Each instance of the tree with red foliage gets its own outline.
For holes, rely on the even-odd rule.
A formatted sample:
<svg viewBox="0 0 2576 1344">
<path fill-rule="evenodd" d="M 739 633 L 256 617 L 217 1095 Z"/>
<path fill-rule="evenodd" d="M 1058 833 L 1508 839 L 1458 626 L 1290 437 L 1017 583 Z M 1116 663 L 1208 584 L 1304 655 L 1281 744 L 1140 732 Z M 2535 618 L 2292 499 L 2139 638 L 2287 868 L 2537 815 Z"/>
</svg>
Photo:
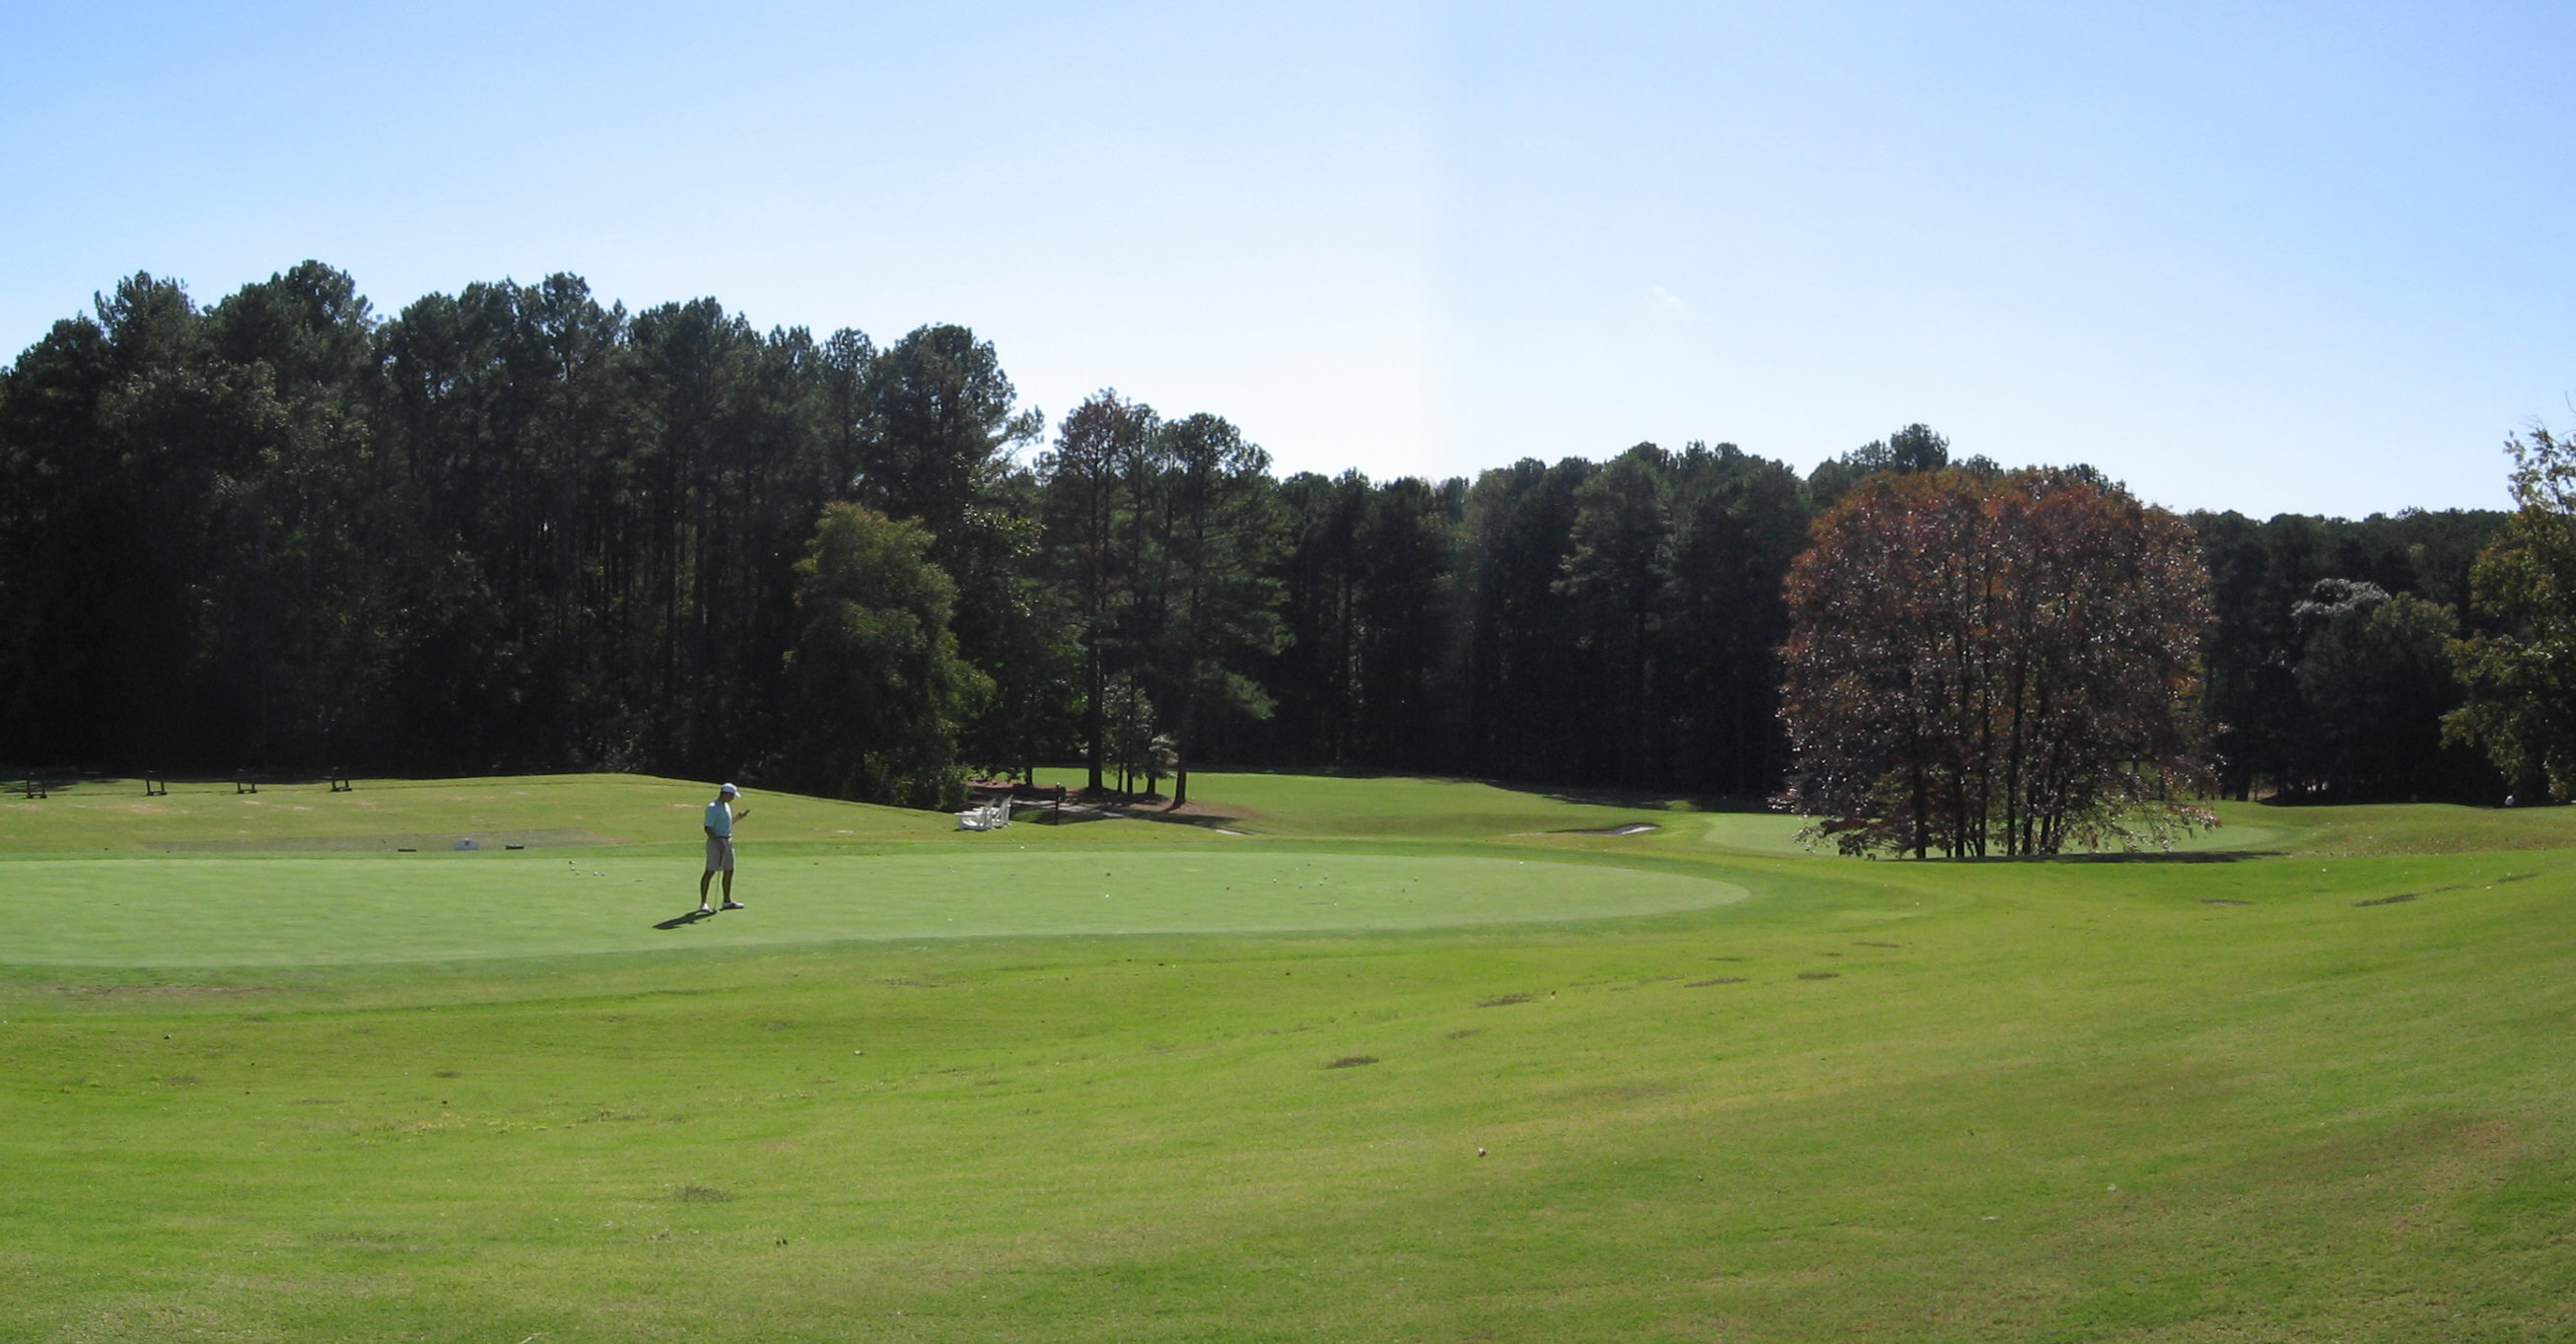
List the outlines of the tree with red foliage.
<svg viewBox="0 0 2576 1344">
<path fill-rule="evenodd" d="M 1797 764 L 1785 800 L 1844 852 L 2029 856 L 2115 843 L 2129 849 L 2216 822 L 2195 800 L 2210 788 L 2195 721 L 2196 651 L 2208 622 L 2207 581 L 2188 525 L 2085 470 L 2038 469 L 2002 474 L 1953 469 L 1870 478 L 1821 516 L 1787 583 L 1791 619 L 1783 710 Z"/>
</svg>

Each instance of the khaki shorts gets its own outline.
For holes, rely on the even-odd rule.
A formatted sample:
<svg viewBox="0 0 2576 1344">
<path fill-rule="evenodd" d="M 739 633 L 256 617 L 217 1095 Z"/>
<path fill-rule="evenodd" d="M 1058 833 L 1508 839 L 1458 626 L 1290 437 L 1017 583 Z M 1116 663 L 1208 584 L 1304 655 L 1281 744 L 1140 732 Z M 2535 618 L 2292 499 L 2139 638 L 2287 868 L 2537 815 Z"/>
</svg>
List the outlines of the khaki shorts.
<svg viewBox="0 0 2576 1344">
<path fill-rule="evenodd" d="M 709 838 L 706 842 L 706 872 L 733 872 L 735 867 L 733 849 L 729 838 Z"/>
</svg>

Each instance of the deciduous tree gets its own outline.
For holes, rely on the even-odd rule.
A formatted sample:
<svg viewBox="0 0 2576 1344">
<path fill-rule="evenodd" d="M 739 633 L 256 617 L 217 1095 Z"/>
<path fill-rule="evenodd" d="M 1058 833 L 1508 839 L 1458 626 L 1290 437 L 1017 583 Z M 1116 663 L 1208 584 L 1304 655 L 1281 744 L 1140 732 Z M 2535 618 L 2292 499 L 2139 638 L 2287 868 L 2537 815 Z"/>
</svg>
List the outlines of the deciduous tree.
<svg viewBox="0 0 2576 1344">
<path fill-rule="evenodd" d="M 2207 620 L 2203 573 L 2183 522 L 2085 474 L 2040 469 L 1995 476 L 1954 469 L 1867 479 L 1817 521 L 1814 544 L 1790 573 L 1785 715 L 1796 758 L 1788 801 L 1847 852 L 2035 855 L 2108 842 L 2132 843 L 2212 820 L 2194 801 L 2207 785 L 2193 721 L 2194 657 Z"/>
<path fill-rule="evenodd" d="M 894 519 L 858 503 L 827 505 L 803 560 L 797 563 L 796 603 L 804 627 L 787 661 L 794 736 L 778 772 L 792 783 L 832 796 L 915 807 L 953 806 L 963 795 L 956 745 L 961 726 L 990 691 L 990 680 L 960 658 L 951 623 L 955 585 L 929 558 L 933 539 L 916 520 Z"/>
<path fill-rule="evenodd" d="M 2543 787 L 2554 799 L 2576 796 L 2576 443 L 2540 429 L 2507 444 L 2514 463 L 2510 484 L 2518 507 L 2496 542 L 2478 559 L 2471 582 L 2477 607 L 2500 624 L 2498 632 L 2471 637 L 2453 647 L 2467 701 L 2445 721 L 2452 738 L 2480 747 L 2517 788 Z"/>
</svg>

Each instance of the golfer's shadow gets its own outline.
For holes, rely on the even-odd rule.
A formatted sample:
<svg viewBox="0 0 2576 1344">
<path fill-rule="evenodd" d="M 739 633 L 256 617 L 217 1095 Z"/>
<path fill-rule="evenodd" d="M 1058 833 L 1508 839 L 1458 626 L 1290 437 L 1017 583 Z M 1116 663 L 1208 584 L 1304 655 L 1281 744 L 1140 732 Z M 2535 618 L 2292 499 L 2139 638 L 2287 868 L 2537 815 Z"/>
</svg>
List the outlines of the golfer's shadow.
<svg viewBox="0 0 2576 1344">
<path fill-rule="evenodd" d="M 698 909 L 658 923 L 652 926 L 659 930 L 670 930 L 685 927 L 706 919 L 712 918 L 714 912 L 703 909 Z"/>
</svg>

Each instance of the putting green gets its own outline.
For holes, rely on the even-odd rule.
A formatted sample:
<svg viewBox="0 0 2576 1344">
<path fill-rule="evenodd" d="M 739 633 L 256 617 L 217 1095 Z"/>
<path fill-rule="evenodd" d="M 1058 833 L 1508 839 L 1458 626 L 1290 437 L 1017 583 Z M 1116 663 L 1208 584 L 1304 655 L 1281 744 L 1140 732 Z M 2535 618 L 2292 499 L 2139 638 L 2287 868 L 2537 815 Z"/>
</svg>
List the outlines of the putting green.
<svg viewBox="0 0 2576 1344">
<path fill-rule="evenodd" d="M 665 929 L 661 924 L 695 907 L 694 858 L 623 852 L 411 855 L 398 857 L 25 859 L 5 864 L 6 881 L 21 912 L 43 911 L 0 932 L 0 963 L 32 965 L 227 966 L 339 964 L 926 937 L 1139 933 L 1385 930 L 1648 915 L 1731 904 L 1751 894 L 1732 882 L 1660 872 L 1504 858 L 1104 850 L 1079 853 L 1020 852 L 786 856 L 767 862 L 747 850 L 738 890 L 752 909 Z"/>
</svg>

